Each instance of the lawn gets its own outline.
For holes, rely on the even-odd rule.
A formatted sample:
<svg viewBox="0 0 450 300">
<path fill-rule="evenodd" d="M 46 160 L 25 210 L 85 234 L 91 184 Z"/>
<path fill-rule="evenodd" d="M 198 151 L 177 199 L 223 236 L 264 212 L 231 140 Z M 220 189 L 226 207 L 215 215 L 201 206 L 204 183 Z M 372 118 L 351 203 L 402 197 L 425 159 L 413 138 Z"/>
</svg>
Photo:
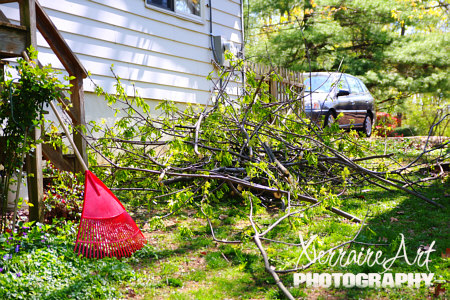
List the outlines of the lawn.
<svg viewBox="0 0 450 300">
<path fill-rule="evenodd" d="M 216 242 L 212 239 L 210 227 L 194 203 L 157 222 L 152 217 L 164 215 L 168 212 L 167 203 L 162 202 L 155 204 L 150 200 L 146 206 L 135 206 L 139 202 L 128 193 L 117 192 L 119 196 L 139 225 L 148 241 L 147 245 L 131 257 L 122 259 L 108 258 L 100 260 L 79 257 L 73 251 L 78 222 L 57 218 L 57 214 L 52 215 L 51 224 L 37 224 L 22 222 L 15 232 L 10 231 L 0 236 L 0 299 L 110 299 L 119 298 L 142 299 L 274 299 L 283 298 L 272 277 L 265 270 L 261 256 L 251 238 L 252 231 L 248 217 L 249 205 L 238 199 L 231 199 L 226 203 L 215 203 L 215 219 L 211 220 L 217 239 L 242 240 L 241 244 L 225 244 Z M 351 188 L 341 196 L 339 208 L 362 219 L 366 218 L 365 224 L 356 241 L 374 244 L 387 244 L 383 246 L 369 246 L 354 244 L 344 249 L 364 252 L 363 247 L 376 251 L 381 250 L 386 258 L 394 257 L 398 250 L 403 234 L 408 258 L 413 260 L 419 249 L 426 250 L 433 246 L 436 251 L 430 254 L 429 269 L 416 263 L 410 265 L 398 258 L 390 273 L 435 273 L 432 287 L 368 288 L 322 288 L 305 286 L 293 287 L 293 274 L 280 275 L 281 280 L 295 297 L 309 299 L 406 299 L 444 298 L 449 295 L 442 290 L 448 288 L 449 273 L 450 221 L 448 209 L 439 209 L 409 194 L 396 190 L 389 191 L 380 187 L 362 186 L 357 188 Z M 307 211 L 291 222 L 285 221 L 267 237 L 298 244 L 300 232 L 305 238 L 318 235 L 313 245 L 318 250 L 326 250 L 344 241 L 351 240 L 361 226 L 321 208 Z M 282 244 L 262 242 L 272 263 L 279 269 L 288 268 L 300 255 L 302 249 Z M 448 207 L 450 198 L 450 185 L 448 176 L 425 183 L 419 191 L 437 202 Z M 345 267 L 333 267 L 316 263 L 303 272 L 320 273 L 374 273 L 383 271 L 382 267 L 351 264 Z M 274 204 L 258 208 L 255 218 L 262 227 L 267 226 L 284 213 Z M 396 145 L 410 151 L 421 151 L 407 141 Z M 379 142 L 373 142 L 382 152 L 385 145 Z M 63 187 L 60 182 L 52 193 Z M 411 158 L 407 155 L 402 156 L 405 161 Z M 400 157 L 403 151 L 397 149 Z M 75 204 L 74 196 L 70 205 Z"/>
<path fill-rule="evenodd" d="M 220 244 L 211 241 L 209 230 L 204 221 L 185 211 L 165 221 L 166 226 L 164 230 L 153 231 L 149 229 L 145 232 L 150 244 L 146 248 L 152 254 L 145 260 L 141 260 L 132 266 L 141 273 L 147 274 L 152 279 L 145 285 L 138 284 L 132 285 L 133 292 L 147 299 L 161 298 L 178 299 L 269 299 L 282 298 L 282 294 L 274 287 L 273 280 L 264 270 L 262 261 L 253 244 L 233 246 Z M 450 219 L 446 210 L 437 209 L 413 197 L 397 191 L 388 192 L 379 188 L 346 196 L 341 208 L 355 215 L 364 217 L 366 210 L 370 209 L 366 226 L 359 236 L 358 241 L 390 244 L 384 247 L 373 247 L 373 251 L 382 250 L 386 257 L 393 257 L 398 249 L 400 234 L 404 235 L 408 257 L 413 260 L 418 248 L 429 246 L 434 241 L 436 251 L 430 255 L 429 270 L 434 274 L 434 279 L 449 280 L 449 258 L 444 255 L 450 243 L 449 232 Z M 334 288 L 324 289 L 308 287 L 290 288 L 293 295 L 310 299 L 373 299 L 377 298 L 396 299 L 423 299 L 435 295 L 436 283 L 434 287 L 407 288 Z M 301 229 L 302 232 L 319 233 L 324 244 L 347 239 L 355 233 L 359 227 L 342 218 L 330 215 L 318 220 L 312 219 L 309 225 Z M 345 268 L 333 268 L 317 264 L 304 272 L 319 273 L 368 273 L 381 271 L 380 268 L 372 268 L 352 265 Z M 427 190 L 427 195 L 442 204 L 448 204 L 450 189 L 447 182 L 430 186 Z M 390 273 L 428 273 L 425 267 L 410 266 L 399 258 Z M 245 221 L 243 217 L 233 215 L 233 209 L 230 208 L 226 219 L 220 221 L 224 226 L 241 227 Z M 293 283 L 292 275 L 286 275 L 281 278 L 286 286 L 292 287 Z M 180 228 L 194 228 L 188 237 Z M 353 245 L 351 249 L 362 248 Z"/>
</svg>

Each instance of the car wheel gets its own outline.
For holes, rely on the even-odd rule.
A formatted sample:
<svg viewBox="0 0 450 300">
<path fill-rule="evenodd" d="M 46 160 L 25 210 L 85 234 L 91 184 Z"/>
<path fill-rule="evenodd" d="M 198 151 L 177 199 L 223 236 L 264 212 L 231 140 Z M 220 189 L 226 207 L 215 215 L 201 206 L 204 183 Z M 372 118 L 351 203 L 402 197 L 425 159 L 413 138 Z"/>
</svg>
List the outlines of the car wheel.
<svg viewBox="0 0 450 300">
<path fill-rule="evenodd" d="M 366 115 L 365 120 L 364 118 L 363 129 L 364 132 L 367 137 L 370 137 L 372 133 L 372 120 L 370 116 L 371 115 Z"/>
<path fill-rule="evenodd" d="M 335 122 L 335 117 L 332 111 L 330 109 L 330 112 L 329 110 L 325 116 L 325 118 L 324 125 L 325 127 L 330 126 Z"/>
</svg>

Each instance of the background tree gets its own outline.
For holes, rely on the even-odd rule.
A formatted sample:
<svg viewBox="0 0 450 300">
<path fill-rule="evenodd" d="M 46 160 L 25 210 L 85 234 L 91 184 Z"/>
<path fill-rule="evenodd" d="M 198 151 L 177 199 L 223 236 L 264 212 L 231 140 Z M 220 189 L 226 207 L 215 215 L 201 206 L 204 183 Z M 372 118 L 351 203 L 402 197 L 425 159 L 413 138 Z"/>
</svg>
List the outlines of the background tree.
<svg viewBox="0 0 450 300">
<path fill-rule="evenodd" d="M 445 1 L 417 0 L 377 0 L 369 1 L 347 0 L 286 0 L 282 1 L 248 0 L 247 7 L 247 56 L 252 60 L 270 63 L 301 71 L 336 71 L 342 62 L 341 70 L 358 76 L 362 78 L 376 98 L 380 109 L 397 104 L 414 94 L 427 94 L 427 97 L 437 97 L 447 101 L 449 93 L 448 60 L 449 46 L 448 17 L 449 3 Z"/>
</svg>

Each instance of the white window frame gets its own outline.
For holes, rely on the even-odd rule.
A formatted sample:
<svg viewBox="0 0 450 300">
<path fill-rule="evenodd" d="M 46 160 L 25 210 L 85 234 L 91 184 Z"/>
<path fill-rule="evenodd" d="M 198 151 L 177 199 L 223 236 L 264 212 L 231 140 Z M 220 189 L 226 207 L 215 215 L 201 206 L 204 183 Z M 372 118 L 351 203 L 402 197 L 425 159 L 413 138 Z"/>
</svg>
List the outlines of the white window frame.
<svg viewBox="0 0 450 300">
<path fill-rule="evenodd" d="M 146 7 L 153 10 L 169 15 L 176 17 L 180 19 L 191 21 L 191 22 L 200 24 L 204 24 L 204 6 L 203 4 L 204 0 L 200 0 L 200 16 L 195 15 L 193 14 L 182 12 L 177 12 L 175 2 L 174 5 L 174 10 L 167 9 L 150 3 L 149 2 L 148 0 L 144 0 L 145 4 Z"/>
</svg>

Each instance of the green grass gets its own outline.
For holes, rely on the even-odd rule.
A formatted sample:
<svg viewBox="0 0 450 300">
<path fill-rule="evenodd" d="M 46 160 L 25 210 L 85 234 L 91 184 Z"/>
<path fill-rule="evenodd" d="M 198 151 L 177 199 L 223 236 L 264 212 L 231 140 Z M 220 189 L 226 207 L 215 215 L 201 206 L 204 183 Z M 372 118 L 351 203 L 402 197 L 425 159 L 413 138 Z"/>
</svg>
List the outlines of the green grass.
<svg viewBox="0 0 450 300">
<path fill-rule="evenodd" d="M 397 251 L 400 234 L 404 234 L 408 257 L 414 259 L 418 247 L 430 245 L 434 240 L 436 252 L 432 253 L 428 271 L 425 267 L 420 267 L 416 265 L 410 266 L 399 258 L 390 272 L 395 273 L 413 273 L 417 272 L 430 273 L 435 273 L 434 279 L 449 279 L 449 259 L 441 256 L 450 245 L 449 218 L 448 210 L 438 209 L 412 196 L 397 191 L 389 192 L 379 189 L 375 189 L 364 194 L 367 205 L 371 211 L 366 227 L 361 233 L 358 240 L 373 243 L 391 243 L 386 247 L 373 247 L 373 251 L 381 250 L 389 258 L 394 256 Z M 398 289 L 380 289 L 370 288 L 336 289 L 342 297 L 351 299 L 387 297 L 391 299 L 399 299 L 403 298 L 414 299 L 422 299 L 426 296 L 430 296 L 431 290 L 424 287 L 418 289 L 403 287 Z M 448 183 L 429 186 L 424 192 L 428 197 L 436 199 L 437 202 L 448 206 L 450 198 L 443 196 L 450 193 Z M 337 272 L 364 273 L 383 271 L 383 269 L 378 267 L 370 268 L 366 266 L 361 267 L 355 265 L 344 268 L 330 268 L 322 269 L 318 266 L 313 266 L 308 272 Z M 330 229 L 332 222 L 313 226 L 318 231 L 324 230 L 332 235 L 344 237 L 354 232 L 349 228 L 343 227 L 341 232 L 336 232 Z M 357 215 L 363 215 L 363 205 L 360 209 L 347 210 Z M 351 203 L 359 200 L 349 198 L 344 207 L 356 207 Z M 353 246 L 352 249 L 360 249 L 360 246 Z M 330 291 L 324 291 L 325 295 Z"/>
<path fill-rule="evenodd" d="M 159 229 L 145 227 L 144 232 L 149 241 L 148 245 L 126 260 L 108 259 L 98 260 L 79 257 L 72 250 L 76 225 L 70 222 L 35 227 L 1 237 L 0 258 L 2 270 L 0 274 L 0 299 L 30 299 L 106 299 L 139 296 L 144 299 L 276 299 L 284 297 L 276 287 L 272 278 L 264 269 L 260 254 L 246 234 L 252 234 L 247 219 L 242 212 L 245 208 L 242 203 L 235 202 L 218 209 L 218 213 L 229 216 L 222 220 L 213 221 L 218 237 L 231 239 L 244 237 L 244 243 L 240 245 L 227 245 L 213 242 L 205 220 L 186 209 L 164 221 L 165 225 Z M 435 279 L 449 279 L 449 259 L 441 256 L 450 245 L 449 220 L 448 210 L 438 209 L 419 199 L 399 191 L 389 192 L 378 188 L 359 189 L 345 195 L 339 208 L 362 218 L 370 210 L 365 228 L 357 240 L 372 243 L 389 243 L 388 247 L 374 247 L 374 250 L 382 250 L 386 257 L 392 257 L 396 252 L 400 234 L 404 234 L 408 256 L 413 257 L 419 247 L 430 245 L 434 240 L 436 252 L 431 254 L 430 271 L 435 273 Z M 298 232 L 308 236 L 316 233 L 320 240 L 314 245 L 319 249 L 325 249 L 351 238 L 360 227 L 327 211 L 318 211 L 291 222 L 281 223 L 279 229 L 272 232 L 271 237 L 298 243 Z M 279 276 L 295 297 L 309 299 L 422 299 L 433 295 L 435 287 L 427 288 L 333 288 L 293 287 L 293 274 Z M 263 243 L 272 261 L 278 268 L 288 267 L 299 256 L 299 250 L 282 245 Z M 450 185 L 447 178 L 445 182 L 437 182 L 421 189 L 422 193 L 444 205 L 449 206 Z M 344 268 L 316 264 L 304 272 L 341 272 L 360 273 L 379 272 L 381 268 L 351 265 Z M 275 209 L 259 209 L 257 219 L 262 227 L 270 225 L 280 212 Z M 391 273 L 428 272 L 424 267 L 410 266 L 398 260 Z M 356 245 L 349 248 L 359 250 L 361 246 Z M 15 251 L 15 245 L 20 245 L 19 252 Z"/>
<path fill-rule="evenodd" d="M 143 299 L 277 299 L 284 298 L 273 279 L 265 270 L 261 256 L 251 239 L 252 231 L 248 218 L 248 205 L 238 200 L 234 199 L 227 202 L 212 203 L 216 218 L 212 220 L 217 238 L 230 240 L 243 239 L 243 244 L 234 245 L 217 243 L 212 240 L 210 229 L 202 215 L 195 212 L 195 206 L 186 208 L 157 224 L 149 221 L 152 216 L 164 214 L 168 209 L 162 205 L 130 209 L 133 216 L 138 222 L 148 240 L 148 244 L 130 258 L 96 260 L 79 257 L 72 251 L 77 226 L 71 222 L 62 222 L 29 228 L 25 223 L 19 232 L 0 236 L 0 299 L 107 299 L 132 297 L 136 295 Z M 450 217 L 447 209 L 440 209 L 401 191 L 387 191 L 381 188 L 367 187 L 349 188 L 337 207 L 361 218 L 368 214 L 366 226 L 356 240 L 369 243 L 385 243 L 389 246 L 370 247 L 375 251 L 382 250 L 386 257 L 393 257 L 397 251 L 400 235 L 404 234 L 408 257 L 413 258 L 418 248 L 428 246 L 434 242 L 436 251 L 430 255 L 429 271 L 424 267 L 410 266 L 399 259 L 390 273 L 435 272 L 435 279 L 449 280 L 450 259 L 442 256 L 450 246 Z M 319 250 L 326 250 L 353 237 L 360 226 L 321 208 L 317 208 L 289 221 L 283 222 L 266 237 L 299 243 L 299 232 L 306 238 L 315 235 L 319 236 L 313 245 Z M 293 287 L 293 274 L 279 276 L 295 297 L 309 299 L 416 299 L 433 298 L 434 288 L 334 288 Z M 300 254 L 300 249 L 280 244 L 262 242 L 272 262 L 278 269 L 291 268 Z M 450 204 L 450 176 L 425 185 L 417 190 L 447 208 Z M 374 267 L 351 265 L 343 268 L 316 264 L 304 272 L 331 273 L 366 273 L 383 271 L 378 265 Z M 274 206 L 255 210 L 255 218 L 262 230 L 284 213 Z M 398 144 L 395 150 L 393 141 L 387 140 L 390 150 L 399 153 L 413 151 L 408 143 Z M 379 147 L 378 152 L 382 152 L 384 147 L 380 142 L 369 140 L 373 147 Z M 354 245 L 346 250 L 361 250 L 362 245 Z M 403 160 L 410 160 L 412 156 L 404 153 Z M 450 289 L 448 282 L 443 288 Z"/>
<path fill-rule="evenodd" d="M 136 284 L 133 288 L 146 299 L 276 299 L 284 297 L 274 284 L 273 280 L 264 269 L 262 260 L 251 241 L 236 246 L 219 244 L 211 241 L 210 232 L 204 220 L 192 218 L 182 212 L 177 216 L 173 216 L 169 223 L 174 222 L 178 225 L 156 234 L 150 230 L 147 234 L 156 237 L 158 241 L 153 247 L 151 259 L 147 261 L 139 260 L 138 274 L 142 270 L 153 275 L 154 280 L 146 286 Z M 435 279 L 441 278 L 449 279 L 449 259 L 441 257 L 450 244 L 449 224 L 450 220 L 447 210 L 438 209 L 419 199 L 400 191 L 389 192 L 379 188 L 371 188 L 361 194 L 361 189 L 344 197 L 340 208 L 362 218 L 370 210 L 365 227 L 357 240 L 372 243 L 389 243 L 388 247 L 374 247 L 373 251 L 382 250 L 387 258 L 393 257 L 397 251 L 400 234 L 404 234 L 408 257 L 414 258 L 418 247 L 430 245 L 434 240 L 436 252 L 431 254 L 430 271 L 435 273 Z M 272 237 L 280 238 L 283 234 L 287 241 L 298 242 L 298 232 L 319 235 L 320 243 L 316 245 L 319 249 L 326 249 L 350 238 L 359 230 L 359 225 L 347 221 L 327 211 L 314 216 L 299 219 L 296 230 L 288 230 L 292 224 L 282 224 Z M 293 288 L 293 278 L 291 274 L 280 277 L 295 297 L 325 299 L 376 299 L 380 298 L 393 299 L 422 299 L 433 294 L 435 288 L 349 288 L 319 288 L 305 287 Z M 235 207 L 227 207 L 228 218 L 214 223 L 215 228 L 221 227 L 215 235 L 228 238 L 239 230 L 248 231 L 248 221 L 239 213 L 234 213 Z M 277 266 L 297 258 L 299 252 L 284 246 L 265 243 L 266 250 Z M 352 266 L 341 268 L 317 264 L 304 272 L 335 272 L 365 273 L 381 271 L 380 267 Z M 448 181 L 429 186 L 421 190 L 424 194 L 442 204 L 448 206 L 450 191 Z M 428 272 L 425 267 L 410 266 L 398 259 L 391 271 L 393 273 Z M 273 215 L 262 209 L 259 220 L 261 224 L 268 225 Z M 192 236 L 186 236 L 179 227 L 192 227 Z M 362 248 L 356 245 L 348 250 Z M 191 268 L 185 266 L 192 262 Z"/>
</svg>

